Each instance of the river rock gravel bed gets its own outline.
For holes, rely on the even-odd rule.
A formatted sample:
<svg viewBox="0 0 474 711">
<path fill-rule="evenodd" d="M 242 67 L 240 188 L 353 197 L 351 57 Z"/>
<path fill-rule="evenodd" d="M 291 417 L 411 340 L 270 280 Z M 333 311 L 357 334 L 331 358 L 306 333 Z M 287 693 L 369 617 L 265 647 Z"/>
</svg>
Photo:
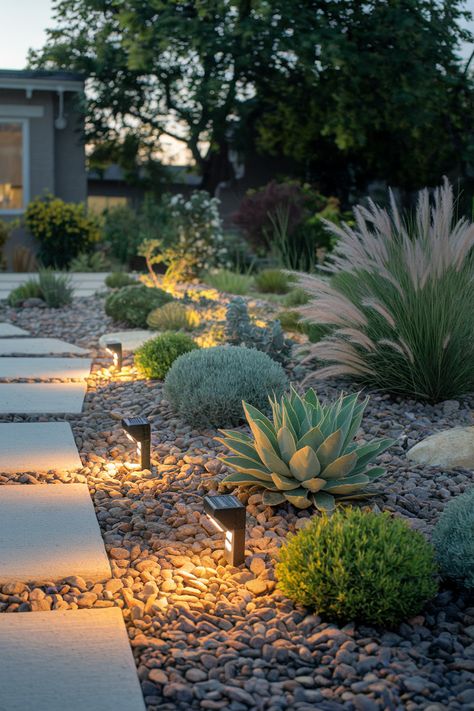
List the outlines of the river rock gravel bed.
<svg viewBox="0 0 474 711">
<path fill-rule="evenodd" d="M 310 514 L 285 506 L 275 509 L 262 505 L 260 493 L 242 491 L 237 495 L 247 504 L 248 518 L 245 566 L 236 569 L 223 564 L 221 535 L 215 532 L 202 510 L 202 496 L 217 492 L 226 468 L 217 459 L 222 449 L 214 439 L 216 431 L 194 430 L 173 416 L 159 382 L 137 380 L 130 355 L 125 357 L 125 368 L 118 377 L 109 370 L 110 359 L 97 347 L 101 334 L 116 328 L 104 314 L 102 297 L 90 297 L 61 310 L 0 308 L 0 318 L 22 327 L 39 336 L 55 336 L 90 349 L 94 362 L 82 415 L 69 417 L 84 465 L 78 473 L 0 475 L 0 484 L 17 483 L 29 484 L 76 481 L 88 483 L 113 569 L 113 578 L 103 584 L 92 584 L 78 577 L 67 578 L 61 585 L 47 584 L 35 587 L 17 583 L 2 586 L 0 594 L 0 612 L 118 606 L 123 610 L 148 711 L 185 711 L 195 709 L 279 711 L 284 709 L 334 711 L 420 710 L 433 711 L 474 709 L 474 599 L 462 591 L 444 585 L 438 597 L 420 615 L 392 630 L 352 625 L 340 626 L 322 621 L 318 615 L 292 604 L 277 590 L 274 571 L 275 556 L 288 533 L 301 528 Z M 426 436 L 449 427 L 472 424 L 473 400 L 451 401 L 433 406 L 372 394 L 359 437 L 392 436 L 398 441 L 382 458 L 388 474 L 379 484 L 381 494 L 369 504 L 403 517 L 428 536 L 448 500 L 472 486 L 473 472 L 461 469 L 449 471 L 412 465 L 405 457 L 406 450 Z M 120 417 L 143 414 L 153 422 L 152 471 L 138 471 L 134 449 L 120 428 Z M 331 397 L 350 383 L 317 383 L 319 396 Z M 35 421 L 53 418 L 2 416 L 1 421 Z"/>
</svg>

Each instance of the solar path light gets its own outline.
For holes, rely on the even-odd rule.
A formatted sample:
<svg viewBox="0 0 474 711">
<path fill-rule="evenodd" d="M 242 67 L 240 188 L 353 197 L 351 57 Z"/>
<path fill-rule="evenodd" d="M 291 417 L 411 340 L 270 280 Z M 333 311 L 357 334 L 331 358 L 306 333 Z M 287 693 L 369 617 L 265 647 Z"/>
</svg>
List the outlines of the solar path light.
<svg viewBox="0 0 474 711">
<path fill-rule="evenodd" d="M 113 364 L 117 370 L 121 370 L 123 363 L 123 357 L 122 342 L 107 342 L 106 345 L 106 351 L 113 356 Z"/>
<path fill-rule="evenodd" d="M 126 433 L 128 438 L 137 444 L 137 452 L 141 459 L 141 469 L 151 469 L 151 425 L 146 417 L 122 418 L 122 426 Z"/>
<path fill-rule="evenodd" d="M 244 562 L 245 556 L 245 540 L 246 508 L 235 496 L 231 495 L 204 496 L 204 511 L 217 529 L 225 534 L 224 552 L 227 562 L 234 566 L 239 566 Z"/>
</svg>

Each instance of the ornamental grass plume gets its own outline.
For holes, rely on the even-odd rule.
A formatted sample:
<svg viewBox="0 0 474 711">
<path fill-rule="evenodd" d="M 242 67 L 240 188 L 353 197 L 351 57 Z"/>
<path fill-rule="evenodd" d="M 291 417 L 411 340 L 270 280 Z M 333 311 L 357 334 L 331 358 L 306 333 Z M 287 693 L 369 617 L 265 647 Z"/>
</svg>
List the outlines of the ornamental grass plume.
<svg viewBox="0 0 474 711">
<path fill-rule="evenodd" d="M 465 219 L 455 220 L 453 189 L 445 178 L 443 185 L 435 190 L 432 205 L 427 188 L 420 192 L 414 217 L 401 214 L 390 191 L 390 209 L 383 209 L 369 200 L 369 207 L 358 206 L 354 209 L 355 227 L 344 224 L 340 227 L 328 222 L 326 226 L 339 240 L 328 268 L 332 278 L 328 280 L 304 274 L 298 274 L 300 286 L 311 296 L 311 301 L 298 309 L 306 321 L 331 328 L 329 334 L 311 346 L 305 361 L 315 359 L 319 366 L 316 373 L 320 378 L 347 374 L 371 387 L 434 402 L 459 396 L 474 391 L 474 225 Z"/>
</svg>

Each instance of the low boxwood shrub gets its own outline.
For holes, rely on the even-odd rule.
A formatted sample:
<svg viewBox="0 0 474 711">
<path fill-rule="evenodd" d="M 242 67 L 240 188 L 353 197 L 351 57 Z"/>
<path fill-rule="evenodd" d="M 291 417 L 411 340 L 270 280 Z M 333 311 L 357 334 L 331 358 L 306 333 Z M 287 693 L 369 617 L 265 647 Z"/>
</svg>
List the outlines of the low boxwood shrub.
<svg viewBox="0 0 474 711">
<path fill-rule="evenodd" d="M 116 271 L 116 272 L 109 273 L 105 279 L 105 285 L 109 288 L 115 289 L 124 287 L 129 286 L 140 285 L 140 282 L 135 279 L 127 274 L 126 272 Z"/>
<path fill-rule="evenodd" d="M 354 508 L 344 511 L 338 510 L 331 516 L 314 516 L 306 527 L 290 538 L 281 550 L 276 570 L 280 589 L 295 602 L 314 609 L 326 618 L 344 623 L 354 621 L 372 625 L 392 626 L 419 613 L 426 602 L 436 594 L 438 588 L 436 563 L 433 548 L 420 533 L 410 529 L 404 521 L 390 518 L 389 513 L 377 514 Z"/>
<path fill-rule="evenodd" d="M 467 588 L 474 588 L 474 488 L 449 502 L 441 516 L 434 530 L 433 537 L 437 557 L 443 577 L 452 579 Z"/>
<path fill-rule="evenodd" d="M 173 301 L 155 309 L 148 314 L 147 323 L 151 329 L 159 331 L 177 331 L 182 330 L 191 331 L 199 326 L 200 320 L 199 313 L 191 307 L 187 307 L 180 303 Z"/>
<path fill-rule="evenodd" d="M 283 368 L 263 352 L 238 346 L 217 346 L 189 353 L 178 358 L 168 373 L 165 380 L 165 395 L 178 415 L 195 426 L 214 426 L 219 427 L 238 424 L 244 417 L 242 399 L 260 409 L 269 410 L 268 397 L 273 394 L 280 397 L 287 385 L 287 379 Z"/>
<path fill-rule="evenodd" d="M 168 332 L 147 341 L 135 352 L 135 365 L 139 374 L 146 378 L 155 379 L 163 379 L 175 360 L 180 356 L 193 350 L 199 347 L 190 336 L 182 333 L 178 333 Z"/>
<path fill-rule="evenodd" d="M 287 274 L 278 269 L 264 269 L 255 276 L 255 285 L 258 291 L 263 293 L 286 294 L 290 289 L 290 280 Z"/>
<path fill-rule="evenodd" d="M 152 310 L 173 300 L 172 296 L 163 290 L 156 288 L 150 288 L 143 285 L 128 285 L 108 295 L 105 302 L 105 310 L 107 315 L 111 317 L 114 321 L 125 323 L 130 326 L 146 328 L 147 324 L 147 316 Z"/>
</svg>

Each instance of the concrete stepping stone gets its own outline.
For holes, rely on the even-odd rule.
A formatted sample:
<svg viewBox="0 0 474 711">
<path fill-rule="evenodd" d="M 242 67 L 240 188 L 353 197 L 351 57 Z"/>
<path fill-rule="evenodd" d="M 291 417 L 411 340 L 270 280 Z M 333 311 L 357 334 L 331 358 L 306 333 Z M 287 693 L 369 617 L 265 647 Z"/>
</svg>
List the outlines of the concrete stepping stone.
<svg viewBox="0 0 474 711">
<path fill-rule="evenodd" d="M 69 423 L 65 422 L 42 422 L 40 423 L 0 423 L 0 473 L 46 472 L 53 469 L 61 471 L 72 471 L 81 468 L 82 464 Z"/>
<path fill-rule="evenodd" d="M 39 584 L 50 581 L 57 582 L 69 576 L 78 575 L 87 581 L 100 582 L 111 578 L 111 571 L 87 484 L 38 484 L 34 485 L 0 485 L 0 584 L 12 582 L 31 582 Z M 2 698 L 0 694 L 0 710 Z"/>
<path fill-rule="evenodd" d="M 84 349 L 56 338 L 10 338 L 6 339 L 0 339 L 0 356 L 25 355 L 34 355 L 39 356 L 61 354 L 68 354 L 87 355 L 88 351 Z"/>
<path fill-rule="evenodd" d="M 146 711 L 122 614 L 118 608 L 100 609 L 63 610 L 0 615 L 0 687 L 1 691 L 0 708 L 4 711 L 96 711 Z"/>
<path fill-rule="evenodd" d="M 5 322 L 0 322 L 0 337 L 25 336 L 29 336 L 30 334 L 29 332 L 12 324 Z"/>
<path fill-rule="evenodd" d="M 87 386 L 85 382 L 58 383 L 0 383 L 0 414 L 61 414 L 66 413 L 77 414 L 81 413 Z"/>
<path fill-rule="evenodd" d="M 90 371 L 92 360 L 80 358 L 52 358 L 44 357 L 40 358 L 32 357 L 5 357 L 0 358 L 0 379 L 28 379 L 49 380 L 53 379 L 66 380 L 84 380 L 90 375 Z"/>
<path fill-rule="evenodd" d="M 134 351 L 147 341 L 159 335 L 158 331 L 139 330 L 124 331 L 112 332 L 102 335 L 99 341 L 99 345 L 103 348 L 106 348 L 106 344 L 110 342 L 121 342 L 123 351 Z"/>
</svg>

